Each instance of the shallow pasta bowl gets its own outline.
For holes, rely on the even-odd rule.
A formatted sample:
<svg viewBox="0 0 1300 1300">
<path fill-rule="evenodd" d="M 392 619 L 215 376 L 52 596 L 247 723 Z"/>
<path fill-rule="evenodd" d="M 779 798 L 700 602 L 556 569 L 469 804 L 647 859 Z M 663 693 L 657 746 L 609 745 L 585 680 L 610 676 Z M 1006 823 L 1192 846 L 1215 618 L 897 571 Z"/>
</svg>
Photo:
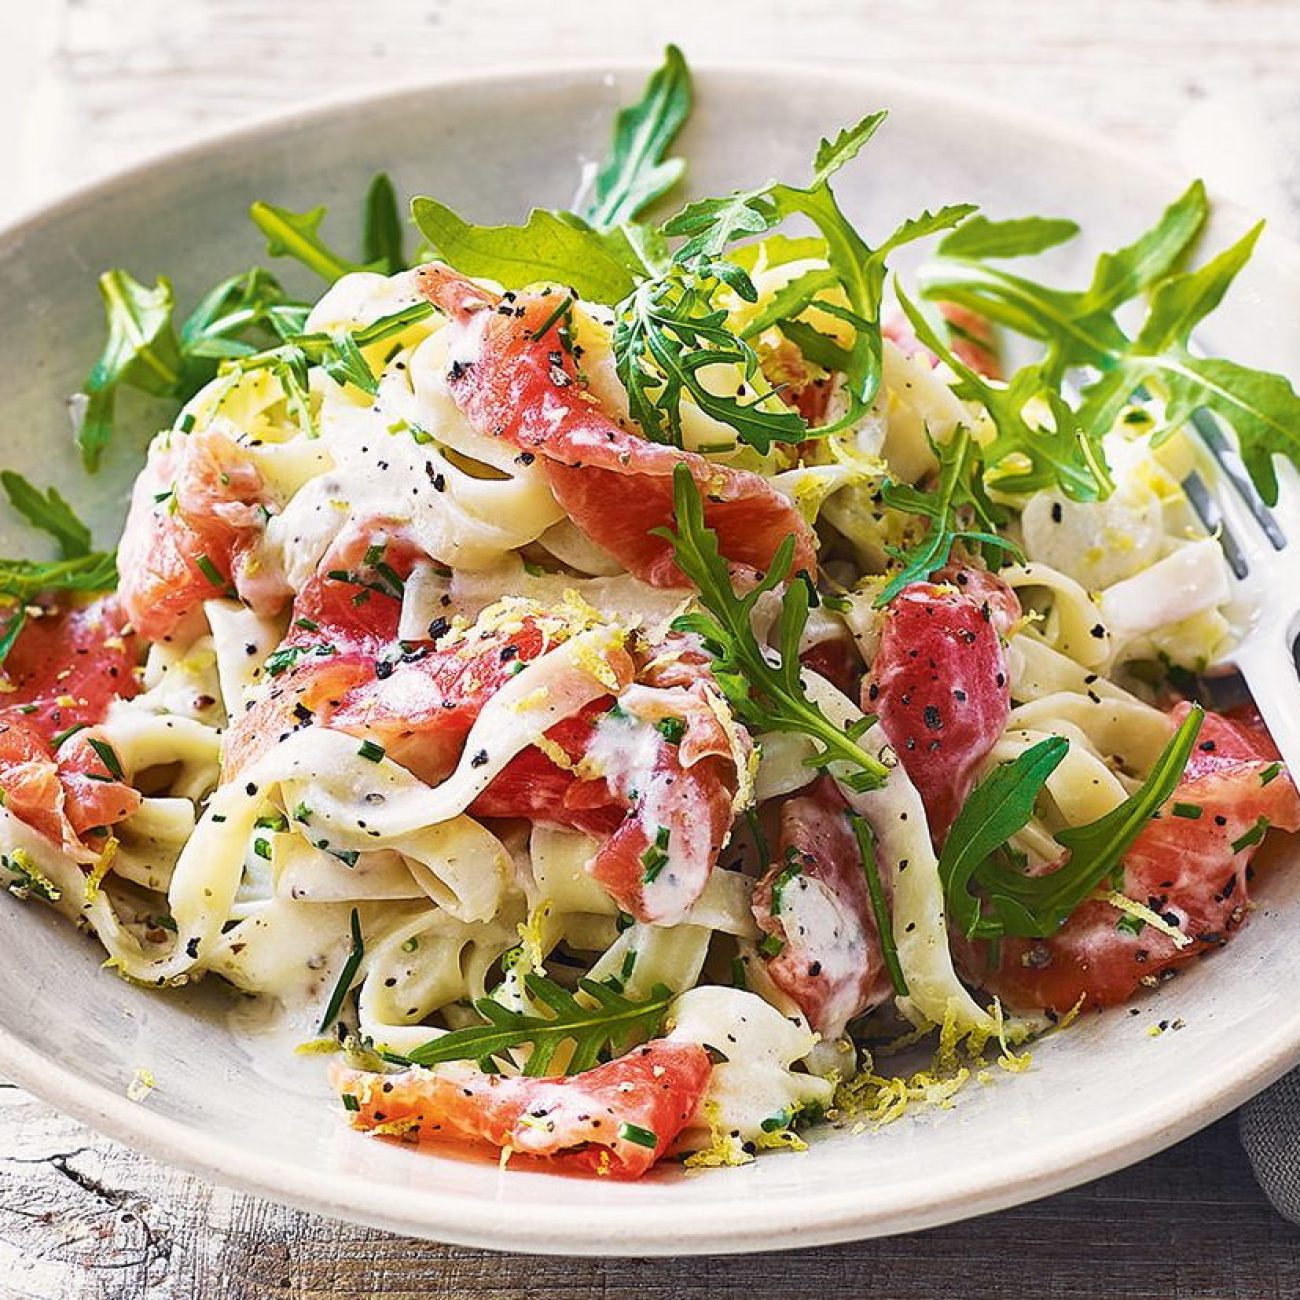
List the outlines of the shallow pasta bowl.
<svg viewBox="0 0 1300 1300">
<path fill-rule="evenodd" d="M 1032 1070 L 966 1089 L 951 1110 L 926 1112 L 874 1132 L 822 1131 L 806 1154 L 774 1153 L 745 1168 L 689 1173 L 672 1168 L 636 1186 L 565 1177 L 370 1140 L 347 1130 L 318 1066 L 250 1028 L 215 985 L 168 996 L 136 989 L 100 970 L 101 952 L 44 908 L 0 897 L 0 1071 L 62 1109 L 145 1152 L 232 1185 L 330 1215 L 451 1241 L 525 1251 L 637 1254 L 737 1251 L 808 1245 L 913 1229 L 999 1208 L 1092 1178 L 1149 1154 L 1223 1115 L 1300 1059 L 1300 1008 L 1290 991 L 1300 982 L 1300 874 L 1286 849 L 1261 876 L 1258 911 L 1225 953 L 1197 964 L 1128 1013 L 1094 1017 L 1036 1046 Z M 0 293 L 8 306 L 6 346 L 0 354 L 0 461 L 44 483 L 54 479 L 111 542 L 148 424 L 147 412 L 123 409 L 124 436 L 96 480 L 80 476 L 63 407 L 97 353 L 101 323 L 94 274 L 109 265 L 175 276 L 179 301 L 258 257 L 259 241 L 243 214 L 254 197 L 302 208 L 323 201 L 346 230 L 372 172 L 387 168 L 402 192 L 431 192 L 480 220 L 518 218 L 530 204 L 566 205 L 584 160 L 600 156 L 612 111 L 639 87 L 644 69 L 573 68 L 478 76 L 312 109 L 178 152 L 75 195 L 0 234 Z M 903 216 L 950 201 L 977 201 L 997 217 L 1037 212 L 1078 218 L 1086 237 L 1055 260 L 1078 279 L 1094 253 L 1140 230 L 1180 188 L 1180 181 L 1133 163 L 1104 144 L 866 72 L 753 68 L 697 71 L 698 110 L 681 143 L 696 193 L 805 174 L 818 137 L 880 105 L 894 115 L 859 164 L 844 173 L 838 191 L 868 233 L 888 231 Z M 1215 323 L 1216 347 L 1247 362 L 1300 376 L 1300 342 L 1291 325 L 1300 290 L 1300 249 L 1267 239 Z M 158 1085 L 142 1102 L 127 1099 L 127 1086 L 142 1068 Z M 1220 209 L 1216 237 L 1241 234 L 1244 216 Z M 21 543 L 12 520 L 0 520 L 0 547 L 11 554 Z M 1179 1019 L 1184 1027 L 1152 1037 L 1152 1024 Z"/>
</svg>

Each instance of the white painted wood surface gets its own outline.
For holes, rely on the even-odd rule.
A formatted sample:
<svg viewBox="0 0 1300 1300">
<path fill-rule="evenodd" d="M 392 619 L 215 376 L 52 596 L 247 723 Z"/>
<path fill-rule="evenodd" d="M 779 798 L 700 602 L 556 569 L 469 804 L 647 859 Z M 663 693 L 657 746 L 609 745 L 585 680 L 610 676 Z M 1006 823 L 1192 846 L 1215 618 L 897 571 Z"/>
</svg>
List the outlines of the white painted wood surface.
<svg viewBox="0 0 1300 1300">
<path fill-rule="evenodd" d="M 499 0 L 0 0 L 0 216 L 180 140 L 333 91 L 504 61 L 534 63 L 553 58 L 648 57 L 671 38 L 695 58 L 779 58 L 854 62 L 1001 99 L 1100 130 L 1154 156 L 1190 165 L 1286 226 L 1300 208 L 1299 153 L 1300 4 L 1295 0 L 878 0 L 667 0 L 529 5 Z M 1086 1189 L 986 1221 L 911 1238 L 763 1260 L 654 1263 L 516 1261 L 343 1227 L 211 1187 L 104 1141 L 13 1088 L 0 1084 L 0 1298 L 222 1300 L 233 1297 L 570 1296 L 1022 1295 L 1026 1268 L 1040 1296 L 1289 1296 L 1300 1293 L 1300 1237 L 1272 1214 L 1248 1176 L 1230 1127 L 1222 1125 L 1151 1162 Z"/>
</svg>

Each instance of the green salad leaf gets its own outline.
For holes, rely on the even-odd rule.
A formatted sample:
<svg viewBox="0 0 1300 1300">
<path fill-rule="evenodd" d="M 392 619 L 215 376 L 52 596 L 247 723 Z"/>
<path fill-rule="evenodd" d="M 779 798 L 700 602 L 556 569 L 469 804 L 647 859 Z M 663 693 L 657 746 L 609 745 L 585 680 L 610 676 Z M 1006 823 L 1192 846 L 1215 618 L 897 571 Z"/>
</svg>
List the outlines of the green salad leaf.
<svg viewBox="0 0 1300 1300">
<path fill-rule="evenodd" d="M 250 205 L 249 217 L 267 239 L 267 253 L 273 257 L 290 257 L 298 261 L 330 283 L 352 272 L 369 269 L 365 264 L 351 261 L 327 246 L 318 232 L 327 211 L 324 205 L 300 212 L 259 200 Z"/>
<path fill-rule="evenodd" d="M 683 54 L 674 44 L 666 47 L 663 65 L 650 77 L 639 101 L 620 110 L 616 118 L 610 151 L 597 172 L 591 197 L 581 214 L 597 231 L 607 231 L 636 218 L 643 210 L 674 187 L 685 171 L 685 160 L 664 156 L 691 112 L 693 95 L 690 76 Z"/>
<path fill-rule="evenodd" d="M 77 436 L 86 469 L 95 470 L 112 437 L 117 394 L 126 387 L 182 404 L 209 381 L 223 361 L 253 354 L 306 317 L 306 305 L 291 302 L 273 276 L 257 267 L 217 283 L 176 331 L 173 321 L 173 296 L 170 282 L 161 276 L 151 289 L 120 269 L 107 272 L 99 279 L 108 328 L 107 345 L 83 387 L 87 400 Z"/>
<path fill-rule="evenodd" d="M 954 546 L 959 543 L 982 549 L 987 560 L 996 560 L 1000 552 L 1021 563 L 1024 557 L 1016 544 L 996 531 L 1006 520 L 1006 512 L 991 502 L 983 487 L 984 470 L 981 450 L 965 427 L 958 427 L 945 444 L 931 443 L 939 465 L 936 484 L 932 491 L 887 479 L 881 490 L 884 504 L 927 520 L 926 532 L 919 541 L 907 548 L 887 548 L 897 567 L 875 601 L 876 608 L 884 607 L 910 583 L 924 581 L 948 564 Z"/>
<path fill-rule="evenodd" d="M 0 481 L 13 507 L 34 527 L 49 534 L 58 542 L 62 559 L 67 560 L 86 556 L 91 550 L 92 540 L 90 530 L 77 516 L 70 505 L 53 486 L 43 492 L 18 473 L 8 470 L 0 471 Z"/>
<path fill-rule="evenodd" d="M 979 450 L 988 485 L 1010 493 L 1024 493 L 1057 486 L 1073 500 L 1088 501 L 1104 498 L 1114 488 L 1100 440 L 1108 430 L 1087 427 L 1050 375 L 1047 361 L 1025 365 L 1005 384 L 990 382 L 966 364 L 944 343 L 900 286 L 896 286 L 897 298 L 918 338 L 959 377 L 953 389 L 961 398 L 981 402 L 996 426 L 997 437 Z M 1035 408 L 1046 408 L 1051 422 L 1042 422 Z"/>
<path fill-rule="evenodd" d="M 677 564 L 696 587 L 701 609 L 676 619 L 675 628 L 697 634 L 713 659 L 713 674 L 736 715 L 755 730 L 800 734 L 814 743 L 815 753 L 808 763 L 820 767 L 842 762 L 849 769 L 845 784 L 862 791 L 882 785 L 889 768 L 857 742 L 872 720 L 867 718 L 848 732 L 834 724 L 803 689 L 798 645 L 808 618 L 810 584 L 797 575 L 784 590 L 776 630 L 777 652 L 769 654 L 755 636 L 750 622 L 754 608 L 767 592 L 777 590 L 790 576 L 794 538 L 785 538 L 762 581 L 741 597 L 732 584 L 725 559 L 720 555 L 716 532 L 705 524 L 702 499 L 687 466 L 679 464 L 674 472 L 675 529 L 653 530 L 673 544 Z"/>
<path fill-rule="evenodd" d="M 1286 377 L 1196 352 L 1192 335 L 1218 306 L 1253 251 L 1262 228 L 1258 225 L 1198 269 L 1180 269 L 1208 216 L 1208 200 L 1199 180 L 1169 207 L 1156 224 L 1128 246 L 1098 258 L 1090 283 L 1083 291 L 1049 287 L 991 264 L 986 260 L 1039 252 L 1065 224 L 1030 218 L 1017 222 L 970 224 L 939 246 L 952 269 L 926 281 L 924 292 L 928 298 L 956 303 L 1045 346 L 1034 384 L 1022 384 L 1023 391 L 1039 387 L 1058 396 L 1067 373 L 1079 367 L 1088 375 L 1066 444 L 1079 438 L 1095 450 L 1126 404 L 1139 395 L 1154 395 L 1164 402 L 1164 419 L 1153 440 L 1159 445 L 1201 408 L 1214 412 L 1236 432 L 1247 469 L 1264 499 L 1274 505 L 1278 494 L 1272 455 L 1300 456 L 1300 399 Z M 1118 311 L 1142 296 L 1149 299 L 1145 317 L 1134 334 L 1119 323 Z M 1006 489 L 1014 491 L 1049 485 L 1056 465 L 1040 459 L 1036 477 Z M 1079 483 L 1067 472 L 1058 485 L 1074 496 Z M 1102 496 L 1110 489 L 1098 479 L 1095 485 Z"/>
<path fill-rule="evenodd" d="M 1039 217 L 1034 216 L 1000 221 L 994 221 L 980 214 L 972 217 L 941 241 L 937 250 L 941 256 L 956 259 L 1008 258 L 1038 254 L 1068 241 L 1079 233 L 1079 226 L 1071 220 Z"/>
<path fill-rule="evenodd" d="M 574 289 L 579 296 L 595 302 L 615 304 L 628 295 L 635 286 L 635 268 L 643 266 L 626 237 L 617 231 L 602 234 L 572 214 L 534 208 L 523 225 L 478 226 L 465 221 L 446 205 L 430 197 L 417 197 L 411 202 L 414 222 L 436 255 L 465 274 L 495 280 L 508 289 L 518 289 L 540 281 L 556 282 Z"/>
<path fill-rule="evenodd" d="M 403 224 L 394 187 L 388 173 L 380 172 L 372 179 L 365 198 L 363 236 L 363 257 L 367 265 L 382 274 L 393 275 L 407 268 L 404 250 Z"/>
<path fill-rule="evenodd" d="M 1140 786 L 1112 810 L 1089 824 L 1059 831 L 1055 837 L 1067 854 L 1063 864 L 1042 875 L 1028 876 L 998 856 L 996 850 L 1027 823 L 1043 785 L 1065 756 L 1069 741 L 1054 736 L 1037 743 L 1009 763 L 1000 765 L 971 793 L 951 827 L 940 856 L 939 870 L 950 915 L 969 937 L 993 939 L 1001 937 L 1050 938 L 1084 900 L 1117 869 L 1136 838 L 1174 792 L 1181 779 L 1204 717 L 1204 710 L 1194 705 Z M 981 898 L 969 893 L 972 882 L 981 890 Z"/>
<path fill-rule="evenodd" d="M 451 1061 L 507 1058 L 513 1049 L 526 1045 L 532 1049 L 521 1065 L 524 1074 L 535 1078 L 549 1073 L 560 1048 L 568 1043 L 572 1049 L 563 1073 L 576 1074 L 594 1067 L 606 1051 L 615 1053 L 638 1037 L 650 1037 L 657 1033 L 676 994 L 662 984 L 655 984 L 647 1000 L 632 1000 L 609 985 L 587 979 L 578 980 L 578 990 L 588 998 L 590 1005 L 585 1005 L 571 992 L 539 972 L 529 971 L 522 976 L 528 995 L 548 1008 L 552 1015 L 537 1015 L 514 1011 L 489 998 L 476 999 L 474 1007 L 486 1024 L 451 1031 L 409 1052 L 408 1061 L 425 1067 Z"/>
</svg>

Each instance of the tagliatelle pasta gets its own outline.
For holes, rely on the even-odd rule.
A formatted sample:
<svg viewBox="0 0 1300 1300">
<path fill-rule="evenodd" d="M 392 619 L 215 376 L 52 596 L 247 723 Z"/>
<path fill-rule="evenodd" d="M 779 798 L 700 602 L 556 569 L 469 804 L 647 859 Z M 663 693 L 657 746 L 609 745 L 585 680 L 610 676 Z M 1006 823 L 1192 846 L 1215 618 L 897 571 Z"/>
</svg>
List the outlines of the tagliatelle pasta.
<svg viewBox="0 0 1300 1300">
<path fill-rule="evenodd" d="M 80 441 L 91 463 L 112 431 L 114 387 L 143 385 L 181 408 L 148 447 L 116 557 L 100 552 L 61 496 L 6 474 L 11 503 L 61 547 L 57 561 L 0 561 L 0 870 L 15 895 L 41 897 L 96 937 L 118 974 L 151 990 L 213 978 L 272 1003 L 309 1053 L 340 1054 L 328 1076 L 355 1126 L 402 1140 L 466 1141 L 611 1177 L 639 1177 L 670 1156 L 697 1170 L 802 1147 L 815 1122 L 884 1121 L 915 1096 L 949 1105 L 991 1043 L 1007 1071 L 1030 1065 L 1019 1046 L 1051 1024 L 1127 1000 L 1225 942 L 1247 918 L 1248 864 L 1268 833 L 1300 829 L 1300 797 L 1257 716 L 1203 710 L 1198 679 L 1240 631 L 1222 555 L 1180 485 L 1195 452 L 1184 427 L 1198 405 L 1232 423 L 1242 374 L 1282 428 L 1300 402 L 1280 377 L 1203 366 L 1170 313 L 1221 298 L 1227 261 L 1178 270 L 1206 204 L 1194 185 L 1134 250 L 1112 253 L 1090 288 L 1068 295 L 989 265 L 1051 247 L 1068 222 L 989 222 L 964 203 L 936 209 L 869 243 L 841 211 L 832 182 L 881 124 L 875 113 L 819 147 L 809 179 L 693 204 L 658 226 L 641 215 L 677 174 L 663 161 L 691 97 L 682 56 L 672 50 L 644 100 L 646 141 L 626 116 L 583 213 L 534 212 L 525 226 L 474 227 L 431 198 L 412 207 L 426 245 L 409 265 L 386 180 L 372 190 L 365 267 L 324 246 L 313 218 L 258 203 L 252 213 L 277 251 L 291 243 L 330 284 L 314 303 L 293 302 L 264 270 L 219 284 L 177 332 L 165 321 L 137 345 L 175 378 L 147 378 L 112 351 L 97 372 Z M 886 259 L 901 244 L 941 235 L 928 315 L 886 281 Z M 1267 490 L 1273 446 L 1257 418 L 1234 423 L 1250 471 Z M 1003 378 L 998 328 L 1048 344 L 1042 356 Z M 1156 306 L 1133 344 L 1111 313 L 1145 289 Z M 112 271 L 109 300 L 157 306 L 163 295 Z M 1065 303 L 1096 334 L 1054 333 Z"/>
</svg>

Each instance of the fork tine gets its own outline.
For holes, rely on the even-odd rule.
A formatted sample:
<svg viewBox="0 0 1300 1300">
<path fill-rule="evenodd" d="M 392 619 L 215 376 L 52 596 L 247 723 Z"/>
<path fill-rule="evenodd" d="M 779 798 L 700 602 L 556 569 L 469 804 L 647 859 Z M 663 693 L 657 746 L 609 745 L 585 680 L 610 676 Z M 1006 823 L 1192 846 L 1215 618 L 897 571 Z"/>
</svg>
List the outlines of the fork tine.
<svg viewBox="0 0 1300 1300">
<path fill-rule="evenodd" d="M 1247 577 L 1249 569 L 1235 536 L 1227 526 L 1215 498 L 1207 487 L 1199 472 L 1193 469 L 1183 481 L 1181 485 L 1193 508 L 1209 534 L 1217 537 L 1233 575 L 1240 581 Z"/>
<path fill-rule="evenodd" d="M 1211 532 L 1217 531 L 1224 555 L 1252 609 L 1252 624 L 1229 656 L 1249 686 L 1253 700 L 1289 770 L 1300 775 L 1300 660 L 1296 652 L 1296 637 L 1300 624 L 1300 602 L 1294 581 L 1283 570 L 1289 537 L 1300 537 L 1300 476 L 1289 462 L 1277 463 L 1279 490 L 1277 506 L 1271 510 L 1258 494 L 1233 442 L 1209 411 L 1200 410 L 1191 419 L 1205 454 L 1200 467 L 1190 473 L 1183 485 L 1194 508 Z"/>
<path fill-rule="evenodd" d="M 1275 550 L 1283 550 L 1287 544 L 1287 538 L 1268 507 L 1260 496 L 1236 448 L 1226 435 L 1216 417 L 1207 408 L 1200 408 L 1193 413 L 1191 420 L 1203 444 L 1213 457 L 1222 473 L 1230 482 L 1260 528 Z"/>
</svg>

